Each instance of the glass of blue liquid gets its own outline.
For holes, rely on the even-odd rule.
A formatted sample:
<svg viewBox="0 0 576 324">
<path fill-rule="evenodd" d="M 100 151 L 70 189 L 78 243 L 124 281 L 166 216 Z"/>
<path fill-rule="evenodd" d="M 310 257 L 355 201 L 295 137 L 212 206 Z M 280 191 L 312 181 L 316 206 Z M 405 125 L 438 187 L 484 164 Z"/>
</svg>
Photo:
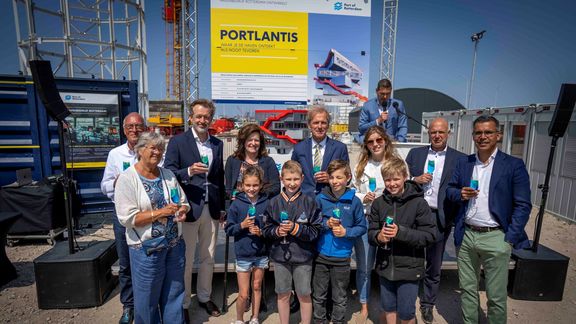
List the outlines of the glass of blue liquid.
<svg viewBox="0 0 576 324">
<path fill-rule="evenodd" d="M 320 172 L 321 168 L 321 166 L 315 165 L 313 167 L 313 174 L 317 174 L 315 173 Z"/>
<path fill-rule="evenodd" d="M 390 227 L 394 222 L 394 218 L 391 216 L 387 216 L 385 220 L 385 222 L 384 226 L 386 227 Z M 386 250 L 389 250 L 388 243 L 386 242 L 384 246 L 385 251 Z"/>
<path fill-rule="evenodd" d="M 248 218 L 254 220 L 255 220 L 256 214 L 256 207 L 253 205 L 251 205 L 248 210 L 247 215 Z M 253 226 L 256 226 L 255 222 Z"/>
<path fill-rule="evenodd" d="M 370 177 L 369 180 L 369 189 L 371 192 L 375 192 L 376 188 L 376 178 L 372 177 Z"/>
<path fill-rule="evenodd" d="M 181 205 L 179 192 L 178 188 L 171 188 L 170 191 L 170 197 L 172 202 L 176 204 L 180 207 Z"/>
<path fill-rule="evenodd" d="M 341 212 L 339 208 L 335 208 L 333 209 L 333 213 L 332 217 L 336 220 L 337 220 L 338 223 L 340 223 L 341 216 Z"/>
<path fill-rule="evenodd" d="M 123 171 L 127 170 L 130 166 L 130 162 L 128 161 L 124 161 L 123 164 Z"/>
<path fill-rule="evenodd" d="M 427 167 L 427 173 L 433 174 L 435 169 L 435 161 L 433 160 L 428 160 Z"/>
<path fill-rule="evenodd" d="M 285 211 L 281 211 L 280 214 L 280 220 L 283 224 L 284 223 L 289 220 L 289 217 L 287 212 Z M 288 244 L 288 241 L 286 240 L 286 236 L 284 236 L 282 242 L 281 240 L 281 244 Z"/>
<path fill-rule="evenodd" d="M 474 189 L 475 190 L 479 190 L 479 181 L 475 179 L 472 179 L 470 183 L 470 188 Z"/>
</svg>

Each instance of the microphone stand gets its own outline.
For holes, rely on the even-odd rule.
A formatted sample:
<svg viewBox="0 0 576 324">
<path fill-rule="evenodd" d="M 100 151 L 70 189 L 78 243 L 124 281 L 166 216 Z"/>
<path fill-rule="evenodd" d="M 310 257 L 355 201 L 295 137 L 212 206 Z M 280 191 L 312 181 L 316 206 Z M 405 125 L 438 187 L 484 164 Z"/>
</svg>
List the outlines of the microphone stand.
<svg viewBox="0 0 576 324">
<path fill-rule="evenodd" d="M 413 121 L 426 129 L 428 129 L 428 126 L 425 125 L 418 120 L 417 120 L 404 112 L 400 111 L 397 106 L 398 106 L 397 102 L 394 102 L 393 105 L 392 105 L 398 116 L 399 115 L 403 115 L 407 117 L 408 119 Z"/>
</svg>

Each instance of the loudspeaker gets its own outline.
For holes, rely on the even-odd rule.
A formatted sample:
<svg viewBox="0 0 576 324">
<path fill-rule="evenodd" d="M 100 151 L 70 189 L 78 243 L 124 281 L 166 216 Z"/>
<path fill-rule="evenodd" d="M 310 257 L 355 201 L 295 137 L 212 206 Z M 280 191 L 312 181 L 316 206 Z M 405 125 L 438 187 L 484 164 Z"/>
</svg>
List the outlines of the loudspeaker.
<svg viewBox="0 0 576 324">
<path fill-rule="evenodd" d="M 561 87 L 560 92 L 554 113 L 548 130 L 549 136 L 563 137 L 566 130 L 569 124 L 576 102 L 576 84 L 570 84 L 564 83 Z"/>
<path fill-rule="evenodd" d="M 52 118 L 57 121 L 63 121 L 70 113 L 61 98 L 54 79 L 50 61 L 45 61 L 33 60 L 29 62 L 34 84 L 43 103 L 47 111 Z"/>
<path fill-rule="evenodd" d="M 103 241 L 81 242 L 83 249 L 73 254 L 68 253 L 68 242 L 59 242 L 49 251 L 34 260 L 34 266 L 36 282 L 38 306 L 41 309 L 61 309 L 93 307 L 102 305 L 109 294 L 117 284 L 117 277 L 112 275 L 111 267 L 118 258 L 114 240 Z"/>
<path fill-rule="evenodd" d="M 564 287 L 568 268 L 569 258 L 540 244 L 536 253 L 532 250 L 513 250 L 512 257 L 516 262 L 515 269 L 510 272 L 509 289 L 510 297 L 521 300 L 542 301 L 561 301 L 563 296 Z"/>
</svg>

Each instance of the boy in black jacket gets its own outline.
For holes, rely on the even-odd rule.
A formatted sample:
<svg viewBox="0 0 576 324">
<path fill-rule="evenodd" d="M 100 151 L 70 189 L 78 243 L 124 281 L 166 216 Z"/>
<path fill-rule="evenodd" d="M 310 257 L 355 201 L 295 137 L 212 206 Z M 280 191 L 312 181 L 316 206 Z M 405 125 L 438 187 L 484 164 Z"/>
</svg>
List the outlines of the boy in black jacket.
<svg viewBox="0 0 576 324">
<path fill-rule="evenodd" d="M 405 162 L 398 158 L 393 158 L 386 161 L 382 167 L 382 175 L 385 182 L 385 190 L 382 196 L 376 199 L 372 204 L 369 219 L 368 237 L 370 244 L 377 246 L 378 250 L 376 258 L 376 270 L 380 278 L 381 305 L 388 323 L 396 323 L 397 317 L 404 323 L 415 323 L 415 303 L 418 291 L 419 281 L 425 272 L 424 261 L 424 247 L 436 241 L 436 224 L 429 207 L 423 196 L 423 192 L 420 186 L 411 181 L 406 181 L 408 174 Z M 387 217 L 392 217 L 393 223 L 387 222 Z"/>
<path fill-rule="evenodd" d="M 315 257 L 316 243 L 322 222 L 314 197 L 303 195 L 300 188 L 303 178 L 301 166 L 296 162 L 291 160 L 282 165 L 281 178 L 284 188 L 279 195 L 270 200 L 266 213 L 266 224 L 264 228 L 264 236 L 272 240 L 270 250 L 270 258 L 274 265 L 275 285 L 280 323 L 289 324 L 290 307 L 289 303 L 293 278 L 297 278 L 294 282 L 295 289 L 301 306 L 301 323 L 310 323 L 312 316 L 311 287 L 312 263 Z"/>
</svg>

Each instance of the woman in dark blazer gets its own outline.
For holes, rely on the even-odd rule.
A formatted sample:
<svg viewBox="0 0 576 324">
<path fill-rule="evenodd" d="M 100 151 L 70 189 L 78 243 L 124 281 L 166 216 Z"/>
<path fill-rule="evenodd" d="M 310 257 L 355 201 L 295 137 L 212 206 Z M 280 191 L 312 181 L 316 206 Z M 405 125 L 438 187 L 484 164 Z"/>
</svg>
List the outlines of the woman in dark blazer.
<svg viewBox="0 0 576 324">
<path fill-rule="evenodd" d="M 227 159 L 225 167 L 225 184 L 227 197 L 233 200 L 236 193 L 241 191 L 238 185 L 242 179 L 242 172 L 248 165 L 257 165 L 264 170 L 265 182 L 262 192 L 266 193 L 269 199 L 280 193 L 280 181 L 278 169 L 275 162 L 268 154 L 265 144 L 265 137 L 259 126 L 255 124 L 246 124 L 239 131 L 237 139 L 237 146 L 235 152 Z"/>
</svg>

